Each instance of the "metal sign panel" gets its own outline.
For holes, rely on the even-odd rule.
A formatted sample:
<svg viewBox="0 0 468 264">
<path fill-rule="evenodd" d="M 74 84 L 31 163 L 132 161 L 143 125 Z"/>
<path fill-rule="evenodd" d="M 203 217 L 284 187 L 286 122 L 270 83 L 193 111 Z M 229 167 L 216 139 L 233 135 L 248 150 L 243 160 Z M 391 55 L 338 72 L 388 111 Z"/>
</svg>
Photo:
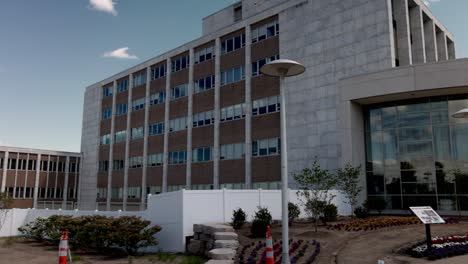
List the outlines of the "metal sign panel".
<svg viewBox="0 0 468 264">
<path fill-rule="evenodd" d="M 431 208 L 433 207 L 428 206 L 425 206 L 421 207 L 410 207 L 410 208 L 417 217 L 425 224 L 443 224 L 446 222 L 437 214 L 438 213 Z"/>
</svg>

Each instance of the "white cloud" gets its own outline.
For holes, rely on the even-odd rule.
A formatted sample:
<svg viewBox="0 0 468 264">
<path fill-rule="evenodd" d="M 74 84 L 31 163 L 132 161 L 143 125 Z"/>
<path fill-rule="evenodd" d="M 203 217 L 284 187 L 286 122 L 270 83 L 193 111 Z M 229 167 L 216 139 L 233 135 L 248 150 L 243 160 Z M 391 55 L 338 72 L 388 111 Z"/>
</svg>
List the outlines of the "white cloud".
<svg viewBox="0 0 468 264">
<path fill-rule="evenodd" d="M 89 0 L 90 6 L 91 8 L 95 10 L 104 12 L 109 13 L 115 16 L 118 14 L 115 8 L 116 2 L 113 0 Z"/>
<path fill-rule="evenodd" d="M 128 59 L 137 59 L 139 58 L 135 55 L 132 55 L 128 53 L 129 48 L 128 47 L 124 47 L 112 51 L 106 52 L 103 55 L 104 58 L 109 58 Z"/>
<path fill-rule="evenodd" d="M 436 2 L 440 2 L 442 0 L 423 0 L 424 3 L 428 6 L 432 3 Z"/>
</svg>

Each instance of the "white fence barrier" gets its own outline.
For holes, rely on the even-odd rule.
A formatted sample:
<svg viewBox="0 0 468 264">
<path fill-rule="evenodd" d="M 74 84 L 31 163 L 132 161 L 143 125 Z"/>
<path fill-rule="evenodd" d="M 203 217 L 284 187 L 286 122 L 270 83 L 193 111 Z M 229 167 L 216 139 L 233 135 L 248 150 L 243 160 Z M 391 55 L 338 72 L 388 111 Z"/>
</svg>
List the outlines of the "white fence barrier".
<svg viewBox="0 0 468 264">
<path fill-rule="evenodd" d="M 147 211 L 136 211 L 120 212 L 64 210 L 22 209 L 15 209 L 9 210 L 4 219 L 0 219 L 1 226 L 0 237 L 13 236 L 19 235 L 18 228 L 39 217 L 46 217 L 58 214 L 79 216 L 96 214 L 115 217 L 127 215 L 139 216 L 161 226 L 162 230 L 155 236 L 159 243 L 158 248 L 164 251 L 173 252 L 185 252 L 185 237 L 193 235 L 193 224 L 206 223 L 230 223 L 233 210 L 242 207 L 251 221 L 258 206 L 267 207 L 271 213 L 273 219 L 279 220 L 281 216 L 281 190 L 222 190 L 213 190 L 199 191 L 185 190 L 149 196 Z M 341 193 L 335 191 L 336 198 L 332 201 L 338 208 L 338 215 L 349 215 L 352 211 Z M 290 201 L 300 205 L 299 199 L 293 189 L 289 191 Z M 305 217 L 304 211 L 301 205 L 301 217 Z"/>
</svg>

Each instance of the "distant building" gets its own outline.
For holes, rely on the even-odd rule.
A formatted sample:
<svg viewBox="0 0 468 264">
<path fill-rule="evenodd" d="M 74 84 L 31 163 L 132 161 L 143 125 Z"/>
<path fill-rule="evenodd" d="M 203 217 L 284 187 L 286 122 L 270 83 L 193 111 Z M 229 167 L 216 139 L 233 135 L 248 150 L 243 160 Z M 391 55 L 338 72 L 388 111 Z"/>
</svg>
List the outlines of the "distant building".
<svg viewBox="0 0 468 264">
<path fill-rule="evenodd" d="M 446 77 L 450 76 L 451 67 L 464 69 L 466 61 L 443 63 L 456 57 L 453 37 L 420 0 L 352 0 L 342 1 L 320 0 L 242 0 L 203 19 L 203 33 L 201 37 L 86 88 L 83 117 L 82 150 L 84 157 L 82 179 L 80 187 L 80 208 L 137 210 L 145 208 L 146 195 L 182 189 L 256 188 L 275 189 L 280 185 L 280 107 L 278 78 L 263 76 L 259 69 L 267 62 L 281 58 L 293 59 L 305 65 L 306 73 L 286 80 L 289 171 L 291 175 L 309 165 L 316 156 L 323 167 L 334 170 L 348 162 L 365 167 L 363 178 L 369 197 L 381 197 L 388 200 L 389 209 L 397 210 L 428 201 L 437 208 L 448 207 L 450 202 L 439 196 L 439 145 L 447 130 L 438 130 L 440 125 L 445 127 L 453 105 L 466 97 L 466 90 L 458 89 L 456 95 L 429 73 L 423 76 L 432 81 L 414 84 L 424 93 L 416 95 L 421 101 L 401 101 L 411 97 L 411 80 L 425 80 L 419 76 L 415 79 L 403 79 L 407 75 L 424 69 L 445 70 Z M 402 74 L 400 82 L 382 83 L 370 78 L 382 78 L 379 74 L 364 76 L 360 75 L 383 71 L 381 75 Z M 468 154 L 462 151 L 456 157 L 465 163 L 468 159 Z M 410 158 L 424 154 L 426 164 Z M 447 189 L 443 194 L 453 200 L 454 190 Z M 386 139 L 400 142 L 390 148 Z M 446 152 L 444 157 L 454 159 L 453 153 Z M 456 168 L 452 163 L 446 163 L 444 168 Z M 359 82 L 368 82 L 368 86 L 360 86 Z M 375 95 L 379 100 L 365 99 Z M 413 66 L 427 63 L 433 66 Z M 391 127 L 392 131 L 389 135 L 386 129 Z M 468 136 L 460 132 L 465 140 Z"/>
<path fill-rule="evenodd" d="M 30 208 L 71 209 L 75 208 L 78 193 L 81 153 L 21 148 L 0 146 L 0 180 L 1 178 L 0 192 L 5 192 L 8 196 L 12 198 L 12 206 L 16 208 Z"/>
</svg>

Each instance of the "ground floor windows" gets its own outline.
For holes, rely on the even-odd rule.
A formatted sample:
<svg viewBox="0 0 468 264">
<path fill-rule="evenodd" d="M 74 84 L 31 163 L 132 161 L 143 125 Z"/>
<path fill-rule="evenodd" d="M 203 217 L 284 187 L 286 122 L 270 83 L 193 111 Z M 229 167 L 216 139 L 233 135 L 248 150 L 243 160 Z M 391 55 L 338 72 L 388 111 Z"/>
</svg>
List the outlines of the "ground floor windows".
<svg viewBox="0 0 468 264">
<path fill-rule="evenodd" d="M 244 158 L 245 154 L 245 148 L 244 150 L 245 143 L 237 143 L 235 144 L 230 144 L 220 145 L 220 159 L 223 160 L 241 159 Z"/>
<path fill-rule="evenodd" d="M 370 200 L 385 200 L 388 209 L 406 209 L 410 206 L 427 205 L 439 210 L 468 210 L 468 202 L 464 202 L 468 197 L 468 170 L 464 165 L 468 160 L 468 120 L 458 119 L 453 119 L 450 114 L 468 106 L 468 96 L 457 96 L 428 98 L 369 106 L 364 110 L 366 149 L 366 168 L 367 190 Z"/>
</svg>

